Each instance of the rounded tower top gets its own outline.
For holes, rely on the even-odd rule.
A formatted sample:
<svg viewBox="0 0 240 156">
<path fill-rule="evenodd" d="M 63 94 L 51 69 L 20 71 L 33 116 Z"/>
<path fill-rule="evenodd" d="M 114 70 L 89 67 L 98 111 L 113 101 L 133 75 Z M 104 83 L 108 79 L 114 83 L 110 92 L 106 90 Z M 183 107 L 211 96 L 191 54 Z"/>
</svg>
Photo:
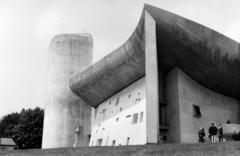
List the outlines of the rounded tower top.
<svg viewBox="0 0 240 156">
<path fill-rule="evenodd" d="M 67 41 L 72 42 L 72 40 L 76 39 L 77 41 L 82 43 L 83 44 L 87 44 L 87 43 L 91 45 L 93 45 L 93 39 L 91 34 L 87 33 L 80 33 L 76 34 L 58 34 L 54 36 L 50 43 L 49 49 L 50 47 L 51 49 L 52 45 L 56 45 L 56 43 L 58 43 L 62 41 L 64 42 Z"/>
<path fill-rule="evenodd" d="M 92 62 L 92 55 L 93 39 L 91 34 L 87 33 L 81 33 L 77 34 L 59 34 L 55 36 L 54 37 L 50 43 L 49 48 L 49 63 L 56 62 L 56 61 L 63 65 L 67 66 L 67 64 L 72 66 L 73 65 L 84 67 L 88 66 L 93 63 Z"/>
</svg>

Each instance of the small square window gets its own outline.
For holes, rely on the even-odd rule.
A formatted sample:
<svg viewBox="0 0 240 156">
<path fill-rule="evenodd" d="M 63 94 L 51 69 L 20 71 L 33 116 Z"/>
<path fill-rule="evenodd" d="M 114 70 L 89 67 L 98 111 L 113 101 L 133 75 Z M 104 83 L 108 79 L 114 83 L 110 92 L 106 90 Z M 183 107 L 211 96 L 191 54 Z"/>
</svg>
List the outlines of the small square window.
<svg viewBox="0 0 240 156">
<path fill-rule="evenodd" d="M 201 111 L 199 106 L 195 105 L 193 105 L 193 116 L 196 117 L 201 117 Z"/>
<path fill-rule="evenodd" d="M 136 124 L 138 120 L 138 113 L 134 113 L 136 114 L 133 114 L 132 120 L 132 124 Z"/>
</svg>

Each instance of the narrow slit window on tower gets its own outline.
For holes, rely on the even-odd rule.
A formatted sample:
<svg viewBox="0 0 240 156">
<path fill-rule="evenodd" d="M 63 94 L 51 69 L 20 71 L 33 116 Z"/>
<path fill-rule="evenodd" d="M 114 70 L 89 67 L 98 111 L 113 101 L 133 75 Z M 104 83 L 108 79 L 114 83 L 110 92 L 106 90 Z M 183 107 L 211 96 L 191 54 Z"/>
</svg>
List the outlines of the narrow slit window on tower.
<svg viewBox="0 0 240 156">
<path fill-rule="evenodd" d="M 195 105 L 193 105 L 193 116 L 196 117 L 201 117 L 201 111 L 199 106 Z"/>
</svg>

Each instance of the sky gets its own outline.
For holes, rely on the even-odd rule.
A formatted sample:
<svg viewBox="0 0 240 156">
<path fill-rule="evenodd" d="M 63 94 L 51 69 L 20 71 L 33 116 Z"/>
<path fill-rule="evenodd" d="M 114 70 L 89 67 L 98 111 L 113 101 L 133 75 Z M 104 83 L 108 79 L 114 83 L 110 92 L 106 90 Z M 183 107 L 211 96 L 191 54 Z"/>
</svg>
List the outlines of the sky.
<svg viewBox="0 0 240 156">
<path fill-rule="evenodd" d="M 134 30 L 139 20 L 144 3 L 147 3 L 169 11 L 187 18 L 211 28 L 239 42 L 240 42 L 240 0 L 0 0 L 0 117 L 9 113 L 19 111 L 23 108 L 33 108 L 37 106 L 44 108 L 44 99 L 46 82 L 48 47 L 50 41 L 56 34 L 63 33 L 92 33 L 94 43 L 93 52 L 93 61 L 96 62 L 124 43 L 130 36 Z"/>
</svg>

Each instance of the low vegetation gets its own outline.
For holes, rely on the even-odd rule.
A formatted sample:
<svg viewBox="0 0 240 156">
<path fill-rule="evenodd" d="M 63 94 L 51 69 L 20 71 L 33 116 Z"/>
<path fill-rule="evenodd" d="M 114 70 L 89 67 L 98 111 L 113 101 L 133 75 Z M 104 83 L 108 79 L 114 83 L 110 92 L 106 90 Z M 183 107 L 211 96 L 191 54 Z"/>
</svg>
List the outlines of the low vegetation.
<svg viewBox="0 0 240 156">
<path fill-rule="evenodd" d="M 43 128 L 43 124 L 44 110 L 38 107 L 34 108 L 36 109 L 22 109 L 20 113 L 14 113 L 8 114 L 2 117 L 0 121 L 0 137 L 10 137 L 15 141 L 16 145 L 16 149 L 24 149 L 41 148 L 42 138 Z"/>
</svg>

